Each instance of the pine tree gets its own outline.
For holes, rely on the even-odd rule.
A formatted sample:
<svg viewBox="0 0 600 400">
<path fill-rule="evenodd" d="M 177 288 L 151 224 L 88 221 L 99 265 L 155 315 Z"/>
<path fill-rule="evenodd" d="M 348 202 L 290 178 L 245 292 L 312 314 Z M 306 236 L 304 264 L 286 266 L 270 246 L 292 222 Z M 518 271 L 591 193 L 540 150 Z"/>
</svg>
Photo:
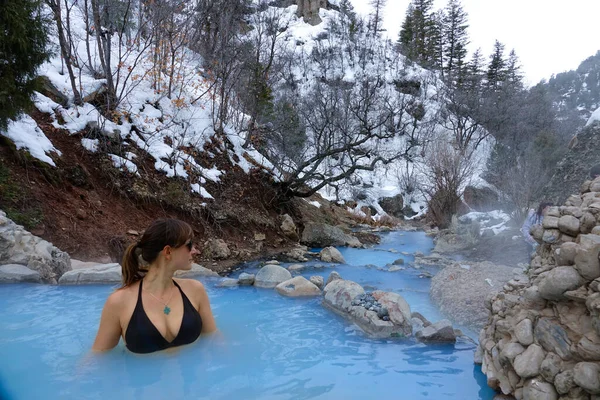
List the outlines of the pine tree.
<svg viewBox="0 0 600 400">
<path fill-rule="evenodd" d="M 462 70 L 463 72 L 459 75 L 458 86 L 464 86 L 466 90 L 475 93 L 480 91 L 482 84 L 484 76 L 483 68 L 484 64 L 481 48 L 478 48 L 473 54 L 471 59 L 464 69 Z"/>
<path fill-rule="evenodd" d="M 370 3 L 373 8 L 373 12 L 369 15 L 369 28 L 373 35 L 379 35 L 380 32 L 384 30 L 382 25 L 383 21 L 383 16 L 384 10 L 387 0 L 371 0 Z"/>
<path fill-rule="evenodd" d="M 523 85 L 522 83 L 523 77 L 521 73 L 521 66 L 517 55 L 513 48 L 509 54 L 508 60 L 506 64 L 505 78 L 507 84 L 516 89 L 521 89 Z"/>
<path fill-rule="evenodd" d="M 496 39 L 494 46 L 494 50 L 490 58 L 490 62 L 488 66 L 487 77 L 487 89 L 494 91 L 498 90 L 507 77 L 505 77 L 506 71 L 506 61 L 504 58 L 504 50 L 505 46 L 500 42 Z"/>
<path fill-rule="evenodd" d="M 35 88 L 36 69 L 50 56 L 47 47 L 47 32 L 48 22 L 41 15 L 40 4 L 39 0 L 1 0 L 0 5 L 0 20 L 4 26 L 0 31 L 0 131 L 7 128 L 8 120 L 15 117 L 31 105 L 31 96 Z"/>
<path fill-rule="evenodd" d="M 445 42 L 443 32 L 443 22 L 444 16 L 442 11 L 433 13 L 429 22 L 427 44 L 427 53 L 424 59 L 425 65 L 435 69 L 441 70 L 443 67 Z"/>
<path fill-rule="evenodd" d="M 467 28 L 468 30 L 467 14 L 462 7 L 460 0 L 449 0 L 444 13 L 444 22 L 443 20 L 444 29 L 443 33 L 444 37 L 444 71 L 446 75 L 459 75 L 461 70 L 464 66 L 465 60 L 467 53 L 468 37 Z"/>
<path fill-rule="evenodd" d="M 432 14 L 433 0 L 413 0 L 414 10 L 413 18 L 414 40 L 414 44 L 417 61 L 427 65 L 431 60 L 432 50 L 430 46 L 431 45 L 430 36 L 432 33 L 432 28 L 435 26 L 432 22 Z"/>
<path fill-rule="evenodd" d="M 407 10 L 399 35 L 398 42 L 398 47 L 400 52 L 413 61 L 416 57 L 416 53 L 414 45 L 415 35 L 414 19 L 414 15 L 415 11 L 412 3 L 410 3 Z"/>
</svg>

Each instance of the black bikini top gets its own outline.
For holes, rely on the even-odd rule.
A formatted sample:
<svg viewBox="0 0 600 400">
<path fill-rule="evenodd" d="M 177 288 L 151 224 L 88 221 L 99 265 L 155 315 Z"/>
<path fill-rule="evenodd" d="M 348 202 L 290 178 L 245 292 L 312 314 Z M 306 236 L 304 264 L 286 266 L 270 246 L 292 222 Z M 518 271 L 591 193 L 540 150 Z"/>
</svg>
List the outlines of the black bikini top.
<svg viewBox="0 0 600 400">
<path fill-rule="evenodd" d="M 139 283 L 139 291 L 136 305 L 125 334 L 126 347 L 131 351 L 135 353 L 149 353 L 187 344 L 194 342 L 200 335 L 202 328 L 202 320 L 200 314 L 194 307 L 189 300 L 178 284 L 174 280 L 173 282 L 180 292 L 183 300 L 183 316 L 179 331 L 177 335 L 172 342 L 168 342 L 151 322 L 144 310 L 141 297 L 143 280 Z"/>
</svg>

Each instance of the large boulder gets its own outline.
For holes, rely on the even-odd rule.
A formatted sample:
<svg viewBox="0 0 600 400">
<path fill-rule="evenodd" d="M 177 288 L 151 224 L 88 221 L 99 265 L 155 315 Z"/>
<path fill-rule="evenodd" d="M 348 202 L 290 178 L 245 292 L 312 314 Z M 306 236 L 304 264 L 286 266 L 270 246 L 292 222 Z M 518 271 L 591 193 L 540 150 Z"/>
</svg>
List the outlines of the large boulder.
<svg viewBox="0 0 600 400">
<path fill-rule="evenodd" d="M 288 237 L 293 240 L 298 240 L 298 233 L 297 228 L 293 220 L 289 214 L 284 214 L 284 215 L 280 217 L 281 223 L 280 228 L 284 234 Z"/>
<path fill-rule="evenodd" d="M 59 278 L 66 272 L 71 270 L 71 264 L 69 255 L 54 246 L 50 243 L 32 234 L 6 217 L 5 213 L 0 210 L 0 265 L 9 264 L 14 264 L 23 265 L 30 269 L 38 272 L 42 281 L 50 283 L 56 283 Z"/>
<path fill-rule="evenodd" d="M 344 233 L 340 228 L 325 224 L 317 223 L 310 223 L 306 224 L 302 233 L 301 243 L 314 247 L 339 246 L 361 247 L 362 244 L 353 236 Z"/>
<path fill-rule="evenodd" d="M 404 218 L 404 204 L 402 194 L 397 195 L 392 197 L 385 197 L 379 200 L 379 204 L 384 211 L 388 214 L 398 218 Z"/>
<path fill-rule="evenodd" d="M 285 296 L 292 297 L 301 297 L 318 296 L 321 294 L 321 290 L 315 285 L 311 282 L 302 276 L 298 276 L 278 284 L 275 288 L 278 293 Z"/>
<path fill-rule="evenodd" d="M 383 292 L 374 292 L 370 295 L 365 293 L 363 288 L 355 282 L 339 279 L 331 282 L 324 288 L 324 306 L 356 324 L 369 336 L 375 338 L 398 338 L 412 335 L 412 326 L 410 308 L 404 299 L 399 294 Z"/>
<path fill-rule="evenodd" d="M 117 263 L 112 263 L 110 264 L 97 264 L 96 266 L 74 270 L 67 272 L 61 276 L 58 282 L 61 285 L 97 284 L 114 284 L 122 282 L 122 267 Z"/>
<path fill-rule="evenodd" d="M 270 264 L 272 265 L 266 265 L 259 270 L 255 277 L 254 286 L 264 288 L 273 288 L 282 282 L 286 281 L 292 278 L 291 273 L 286 269 L 278 265 Z"/>
<path fill-rule="evenodd" d="M 303 18 L 304 22 L 314 26 L 319 24 L 323 21 L 320 17 L 319 12 L 320 8 L 327 8 L 328 0 L 297 0 L 297 8 L 296 15 Z"/>
<path fill-rule="evenodd" d="M 499 209 L 500 205 L 499 198 L 496 192 L 487 187 L 482 187 L 466 186 L 464 191 L 463 198 L 464 202 L 474 211 L 485 212 Z"/>
<path fill-rule="evenodd" d="M 568 266 L 559 266 L 545 273 L 540 276 L 541 280 L 538 285 L 539 294 L 540 294 L 542 298 L 549 300 L 559 300 L 564 298 L 564 293 L 567 291 L 573 290 L 582 285 L 584 281 L 575 268 Z"/>
<path fill-rule="evenodd" d="M 319 254 L 320 259 L 324 262 L 335 263 L 340 263 L 345 264 L 346 262 L 339 250 L 338 250 L 334 247 L 329 246 L 329 247 L 324 248 Z"/>
</svg>

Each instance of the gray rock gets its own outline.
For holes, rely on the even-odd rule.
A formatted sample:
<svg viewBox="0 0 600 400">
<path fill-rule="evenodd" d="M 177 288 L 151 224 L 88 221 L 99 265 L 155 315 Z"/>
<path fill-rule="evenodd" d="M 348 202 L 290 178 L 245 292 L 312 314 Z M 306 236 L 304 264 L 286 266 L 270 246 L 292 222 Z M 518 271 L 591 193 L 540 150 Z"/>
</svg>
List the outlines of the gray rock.
<svg viewBox="0 0 600 400">
<path fill-rule="evenodd" d="M 175 272 L 174 276 L 180 278 L 208 277 L 219 277 L 218 273 L 193 262 L 191 270 L 179 270 Z"/>
<path fill-rule="evenodd" d="M 223 278 L 217 285 L 217 287 L 237 287 L 238 285 L 238 281 L 237 279 L 227 278 Z"/>
<path fill-rule="evenodd" d="M 600 338 L 596 332 L 592 331 L 587 333 L 581 338 L 576 347 L 576 350 L 580 357 L 581 357 L 586 361 L 600 361 Z"/>
<path fill-rule="evenodd" d="M 531 319 L 525 318 L 515 326 L 514 331 L 516 339 L 524 346 L 528 346 L 532 344 L 534 340 L 533 331 L 533 325 Z"/>
<path fill-rule="evenodd" d="M 543 232 L 542 240 L 544 243 L 553 244 L 558 242 L 560 238 L 561 234 L 559 230 L 557 229 L 545 229 Z M 544 220 L 546 219 L 545 217 Z"/>
<path fill-rule="evenodd" d="M 281 223 L 280 228 L 285 235 L 293 240 L 298 240 L 298 235 L 297 228 L 293 220 L 289 214 L 284 214 L 281 218 Z"/>
<path fill-rule="evenodd" d="M 230 258 L 231 252 L 228 246 L 224 240 L 220 239 L 209 239 L 205 244 L 205 255 L 210 258 L 218 260 L 221 259 L 225 259 Z"/>
<path fill-rule="evenodd" d="M 600 394 L 600 366 L 598 363 L 588 362 L 581 362 L 576 364 L 573 370 L 573 379 L 576 385 L 580 386 L 589 393 L 594 394 Z"/>
<path fill-rule="evenodd" d="M 254 284 L 255 280 L 255 275 L 253 274 L 245 273 L 245 272 L 240 274 L 238 278 L 238 282 L 240 286 L 250 286 Z"/>
<path fill-rule="evenodd" d="M 254 286 L 264 288 L 272 288 L 276 287 L 280 283 L 286 281 L 292 278 L 291 273 L 286 269 L 277 265 L 266 265 L 262 267 L 256 275 L 255 278 Z"/>
<path fill-rule="evenodd" d="M 39 283 L 41 282 L 41 278 L 39 273 L 28 268 L 22 265 L 14 264 L 10 264 L 6 265 L 0 265 L 0 283 L 13 283 L 30 282 Z"/>
<path fill-rule="evenodd" d="M 548 215 L 547 215 L 543 218 L 542 223 L 542 227 L 545 229 L 558 229 L 558 227 L 559 217 L 552 216 Z"/>
<path fill-rule="evenodd" d="M 541 376 L 548 382 L 553 382 L 555 376 L 559 373 L 562 360 L 559 356 L 551 352 L 547 354 L 547 355 L 541 365 L 540 372 Z"/>
<path fill-rule="evenodd" d="M 309 279 L 311 283 L 312 283 L 320 289 L 323 289 L 324 285 L 324 278 L 321 276 L 315 275 L 317 276 L 311 276 Z"/>
<path fill-rule="evenodd" d="M 278 284 L 275 288 L 278 293 L 285 296 L 292 297 L 299 297 L 318 296 L 321 294 L 321 290 L 315 285 L 305 278 L 301 276 L 298 276 Z"/>
<path fill-rule="evenodd" d="M 575 268 L 568 266 L 559 266 L 543 274 L 543 277 L 538 285 L 539 292 L 542 298 L 549 300 L 559 300 L 564 299 L 564 292 L 576 289 L 584 283 L 583 279 Z"/>
<path fill-rule="evenodd" d="M 311 246 L 317 247 L 340 246 L 361 247 L 362 245 L 355 237 L 345 234 L 340 228 L 325 224 L 307 223 L 302 233 L 301 243 Z"/>
<path fill-rule="evenodd" d="M 375 299 L 378 302 L 386 309 L 390 319 L 395 325 L 402 326 L 406 332 L 404 333 L 408 335 L 412 334 L 411 310 L 409 305 L 402 296 L 396 293 L 379 291 L 375 291 L 371 294 Z"/>
<path fill-rule="evenodd" d="M 545 356 L 544 350 L 538 344 L 532 344 L 522 353 L 516 356 L 513 365 L 515 372 L 521 377 L 526 379 L 537 376 L 540 372 L 541 365 Z"/>
<path fill-rule="evenodd" d="M 349 312 L 352 306 L 352 301 L 357 296 L 365 293 L 364 289 L 358 284 L 354 282 L 340 279 L 332 281 L 326 285 L 323 292 L 324 296 L 324 304 L 325 304 L 336 310 L 344 312 Z"/>
<path fill-rule="evenodd" d="M 280 265 L 280 262 L 277 260 L 270 260 L 263 263 L 266 265 Z"/>
<path fill-rule="evenodd" d="M 575 265 L 581 276 L 588 280 L 593 280 L 600 277 L 600 262 L 598 256 L 600 252 L 600 235 L 587 234 L 587 235 L 579 235 L 579 245 L 576 251 L 575 261 Z"/>
<path fill-rule="evenodd" d="M 388 214 L 398 218 L 403 218 L 404 216 L 403 210 L 404 206 L 402 194 L 399 194 L 393 197 L 385 197 L 379 200 L 379 204 L 384 211 Z"/>
<path fill-rule="evenodd" d="M 556 353 L 564 360 L 570 360 L 572 356 L 570 350 L 571 342 L 566 332 L 562 326 L 556 322 L 551 320 L 548 318 L 540 318 L 537 323 L 534 329 L 534 335 L 535 339 L 546 351 L 550 351 Z"/>
<path fill-rule="evenodd" d="M 578 236 L 580 229 L 580 223 L 579 219 L 571 215 L 565 215 L 559 218 L 558 225 L 558 229 L 562 232 L 568 235 L 573 236 Z"/>
<path fill-rule="evenodd" d="M 549 383 L 542 381 L 538 379 L 531 379 L 525 382 L 523 389 L 523 395 L 522 400 L 558 400 L 558 395 L 553 385 Z"/>
<path fill-rule="evenodd" d="M 328 277 L 328 278 L 324 286 L 326 287 L 328 284 L 335 280 L 339 280 L 342 279 L 342 278 L 338 272 L 334 271 L 332 271 Z"/>
<path fill-rule="evenodd" d="M 556 265 L 569 266 L 573 265 L 575 261 L 576 252 L 577 244 L 573 242 L 566 242 L 561 244 L 559 248 L 555 251 L 555 259 Z"/>
<path fill-rule="evenodd" d="M 576 386 L 574 380 L 573 374 L 573 370 L 567 370 L 556 375 L 554 382 L 554 386 L 559 394 L 565 394 L 567 393 Z"/>
<path fill-rule="evenodd" d="M 306 266 L 301 264 L 294 264 L 287 267 L 288 271 L 292 272 L 304 270 L 302 269 L 306 268 Z"/>
<path fill-rule="evenodd" d="M 434 342 L 448 342 L 452 343 L 456 341 L 456 338 L 454 330 L 450 321 L 444 319 L 437 322 L 416 332 L 415 337 L 419 340 L 423 342 L 429 343 Z"/>
<path fill-rule="evenodd" d="M 508 362 L 512 364 L 515 357 L 519 355 L 525 351 L 525 347 L 518 343 L 510 342 L 512 343 L 506 344 L 500 353 L 499 356 L 500 361 L 504 363 Z"/>
<path fill-rule="evenodd" d="M 320 253 L 319 254 L 320 259 L 324 262 L 335 263 L 340 263 L 345 264 L 346 262 L 345 260 L 339 251 L 334 247 L 327 247 L 323 249 L 322 249 Z"/>
<path fill-rule="evenodd" d="M 97 284 L 107 284 L 122 283 L 122 271 L 121 266 L 117 263 L 112 263 L 110 264 L 99 264 L 95 266 L 84 269 L 80 269 L 67 272 L 61 276 L 58 282 L 59 285 Z"/>
</svg>

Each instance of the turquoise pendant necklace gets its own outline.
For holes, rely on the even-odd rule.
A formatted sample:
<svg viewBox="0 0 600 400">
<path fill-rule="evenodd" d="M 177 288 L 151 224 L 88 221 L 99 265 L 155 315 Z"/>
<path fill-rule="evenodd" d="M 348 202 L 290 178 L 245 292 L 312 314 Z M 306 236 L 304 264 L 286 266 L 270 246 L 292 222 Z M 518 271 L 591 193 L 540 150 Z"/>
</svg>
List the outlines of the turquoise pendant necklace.
<svg viewBox="0 0 600 400">
<path fill-rule="evenodd" d="M 171 310 L 171 308 L 167 306 L 173 296 L 173 291 L 171 290 L 172 291 L 171 295 L 167 301 L 167 302 L 162 301 L 162 300 L 151 293 L 152 292 L 146 291 L 146 292 L 150 294 L 153 297 L 164 305 L 163 313 L 168 316 L 170 314 Z"/>
</svg>

